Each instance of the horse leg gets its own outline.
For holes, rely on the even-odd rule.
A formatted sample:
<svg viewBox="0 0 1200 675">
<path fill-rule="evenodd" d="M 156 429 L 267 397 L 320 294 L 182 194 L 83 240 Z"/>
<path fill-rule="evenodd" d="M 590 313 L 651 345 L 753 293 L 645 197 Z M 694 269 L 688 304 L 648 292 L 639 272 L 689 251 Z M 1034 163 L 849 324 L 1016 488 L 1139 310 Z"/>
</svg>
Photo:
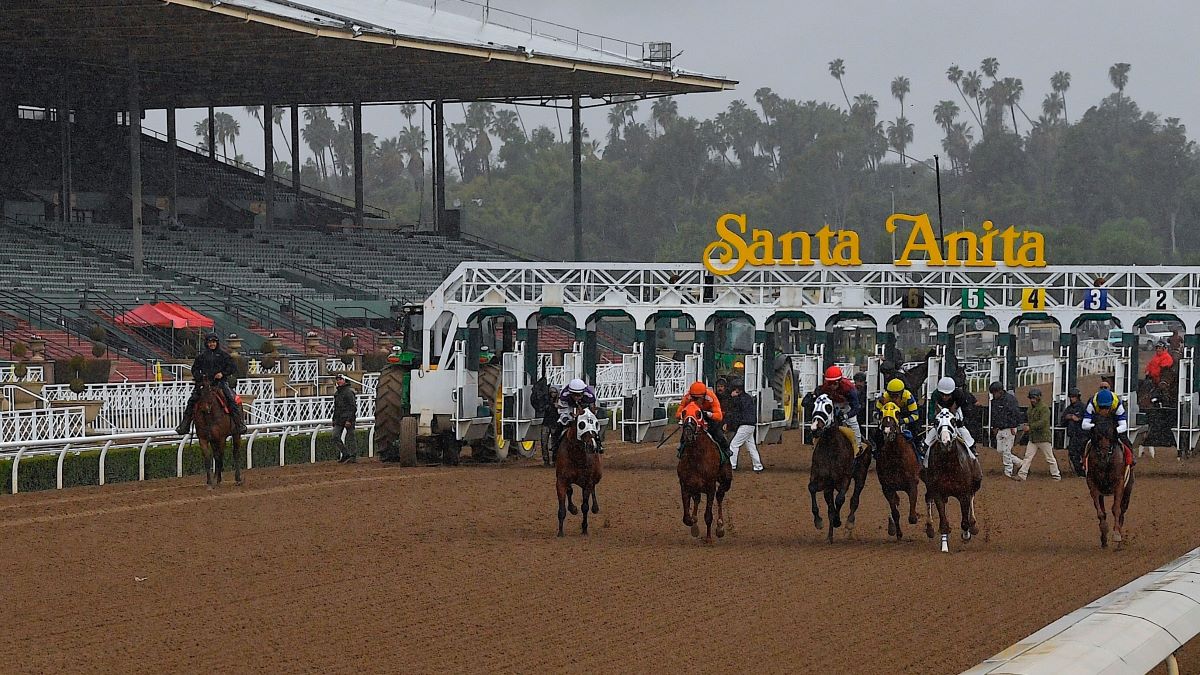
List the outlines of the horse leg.
<svg viewBox="0 0 1200 675">
<path fill-rule="evenodd" d="M 933 500 L 928 494 L 928 489 L 927 491 L 926 501 L 927 511 L 926 527 L 925 530 L 928 538 L 933 538 L 935 533 L 932 522 Z"/>
<path fill-rule="evenodd" d="M 209 442 L 202 438 L 200 442 L 202 457 L 206 472 L 206 485 L 210 491 L 213 487 L 213 469 L 212 464 L 213 456 L 212 448 Z"/>
<path fill-rule="evenodd" d="M 939 515 L 939 532 L 941 536 L 941 551 L 945 553 L 949 553 L 948 541 L 948 537 L 950 529 L 949 522 L 946 514 L 947 498 L 940 494 L 935 500 L 936 505 Z"/>
<path fill-rule="evenodd" d="M 902 534 L 900 526 L 900 521 L 899 506 L 900 500 L 899 493 L 895 490 L 891 490 L 885 493 L 890 509 L 888 532 L 889 536 L 895 536 L 898 542 L 902 539 Z"/>
<path fill-rule="evenodd" d="M 1104 503 L 1103 496 L 1097 489 L 1093 488 L 1092 493 L 1094 507 L 1098 516 L 1101 548 L 1107 548 L 1108 544 L 1108 527 Z"/>
<path fill-rule="evenodd" d="M 971 512 L 973 496 L 962 497 L 961 495 L 957 497 L 960 506 L 961 518 L 960 526 L 961 530 L 961 537 L 964 542 L 970 541 L 973 535 L 972 528 L 972 516 Z"/>
<path fill-rule="evenodd" d="M 817 491 L 817 487 L 815 483 L 810 481 L 808 488 L 810 493 L 811 505 L 815 528 L 819 531 L 823 528 L 823 523 L 816 497 Z"/>
<path fill-rule="evenodd" d="M 600 511 L 597 494 L 597 489 L 594 483 L 591 490 L 591 514 L 598 514 Z"/>
<path fill-rule="evenodd" d="M 682 520 L 684 525 L 690 527 L 694 525 L 694 521 L 690 516 L 690 496 L 686 488 L 681 481 L 681 490 L 682 508 L 683 516 Z"/>
<path fill-rule="evenodd" d="M 219 486 L 222 482 L 225 438 L 220 438 L 214 445 L 213 450 L 216 484 Z"/>
<path fill-rule="evenodd" d="M 569 481 L 566 487 L 566 492 L 567 508 L 572 515 L 577 515 L 579 512 L 573 501 L 573 486 Z"/>
<path fill-rule="evenodd" d="M 709 544 L 713 543 L 712 531 L 713 515 L 713 503 L 715 499 L 715 488 L 711 488 L 706 495 L 706 505 L 705 514 L 706 532 L 705 543 Z"/>
<path fill-rule="evenodd" d="M 697 492 L 690 495 L 691 501 L 691 512 L 690 516 L 691 522 L 691 535 L 694 537 L 700 537 L 700 531 L 698 525 L 698 511 L 701 500 L 701 493 Z"/>
<path fill-rule="evenodd" d="M 841 516 L 841 510 L 846 501 L 846 494 L 849 488 L 848 481 L 845 485 L 841 486 L 834 491 L 835 498 L 833 503 L 834 515 L 834 527 L 841 527 L 843 523 Z M 852 529 L 852 525 L 848 525 L 846 529 Z"/>
<path fill-rule="evenodd" d="M 1123 540 L 1121 516 L 1123 512 L 1122 507 L 1124 499 L 1124 489 L 1119 479 L 1116 488 L 1115 486 L 1111 507 L 1111 511 L 1113 516 L 1112 539 L 1116 543 L 1120 544 Z"/>
<path fill-rule="evenodd" d="M 581 488 L 581 511 L 582 515 L 581 534 L 585 536 L 588 534 L 588 519 L 590 507 L 590 500 L 592 489 L 589 485 Z"/>
<path fill-rule="evenodd" d="M 969 526 L 967 531 L 973 536 L 978 535 L 979 530 L 974 508 L 974 499 L 975 495 L 973 492 L 968 499 L 968 511 L 969 519 L 968 524 Z"/>
<path fill-rule="evenodd" d="M 723 480 L 719 480 L 716 492 L 717 515 L 716 536 L 721 539 L 725 534 L 725 528 L 723 516 L 723 499 L 730 485 Z"/>
<path fill-rule="evenodd" d="M 866 484 L 866 474 L 855 475 L 853 482 L 854 488 L 850 500 L 850 511 L 847 520 L 847 525 L 848 529 L 852 529 L 855 522 L 855 514 L 860 502 L 860 496 Z M 866 465 L 868 460 L 865 458 L 863 464 Z"/>
<path fill-rule="evenodd" d="M 567 486 L 562 478 L 556 479 L 556 490 L 558 502 L 558 528 L 557 537 L 564 537 L 563 527 L 566 513 Z"/>
<path fill-rule="evenodd" d="M 917 501 L 919 489 L 919 484 L 915 479 L 905 490 L 908 496 L 909 504 L 909 511 L 908 520 L 909 524 L 917 524 L 919 520 L 919 516 L 917 510 Z"/>
<path fill-rule="evenodd" d="M 231 444 L 231 459 L 233 463 L 235 476 L 235 484 L 239 486 L 243 484 L 241 473 L 240 449 L 241 445 L 240 436 L 233 436 Z"/>
<path fill-rule="evenodd" d="M 827 507 L 827 512 L 829 519 L 829 524 L 827 529 L 828 533 L 828 541 L 832 544 L 833 538 L 833 530 L 841 526 L 840 518 L 835 506 L 834 488 L 829 488 L 824 491 L 824 497 Z"/>
</svg>

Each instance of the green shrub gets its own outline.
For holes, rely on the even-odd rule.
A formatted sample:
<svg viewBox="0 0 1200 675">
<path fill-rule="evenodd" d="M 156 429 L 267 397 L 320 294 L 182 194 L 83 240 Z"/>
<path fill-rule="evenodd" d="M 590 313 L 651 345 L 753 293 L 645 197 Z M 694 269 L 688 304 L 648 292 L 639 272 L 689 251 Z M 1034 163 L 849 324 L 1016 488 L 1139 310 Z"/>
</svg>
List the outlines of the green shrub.
<svg viewBox="0 0 1200 675">
<path fill-rule="evenodd" d="M 87 359 L 79 374 L 85 383 L 91 384 L 108 383 L 111 369 L 111 361 L 102 359 Z"/>
<path fill-rule="evenodd" d="M 87 335 L 91 341 L 99 343 L 105 342 L 107 337 L 107 332 L 105 328 L 98 324 L 93 324 L 89 329 Z"/>
<path fill-rule="evenodd" d="M 79 377 L 77 376 L 72 378 L 69 384 L 70 390 L 76 394 L 82 394 L 86 388 L 86 383 Z"/>
<path fill-rule="evenodd" d="M 11 345 L 10 352 L 14 359 L 19 360 L 23 359 L 28 354 L 28 347 L 24 342 L 16 341 Z"/>
<path fill-rule="evenodd" d="M 348 350 L 354 347 L 355 343 L 354 337 L 351 334 L 347 333 L 343 334 L 339 342 L 339 346 L 343 351 Z"/>
<path fill-rule="evenodd" d="M 362 355 L 362 367 L 365 372 L 381 372 L 383 368 L 387 365 L 387 354 L 371 353 Z"/>
<path fill-rule="evenodd" d="M 107 349 L 106 345 L 101 342 L 97 341 L 92 344 L 91 352 L 94 357 L 98 359 L 106 353 Z"/>
</svg>

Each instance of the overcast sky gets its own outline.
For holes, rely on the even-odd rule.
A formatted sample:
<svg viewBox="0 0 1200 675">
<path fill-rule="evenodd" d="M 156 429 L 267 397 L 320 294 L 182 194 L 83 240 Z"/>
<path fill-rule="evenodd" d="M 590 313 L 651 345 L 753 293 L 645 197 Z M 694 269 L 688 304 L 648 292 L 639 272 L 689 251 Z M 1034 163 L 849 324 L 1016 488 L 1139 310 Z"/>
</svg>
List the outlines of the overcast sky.
<svg viewBox="0 0 1200 675">
<path fill-rule="evenodd" d="M 880 119 L 895 119 L 899 104 L 890 96 L 889 83 L 898 74 L 912 80 L 906 115 L 916 125 L 912 154 L 923 158 L 940 151 L 940 133 L 932 118 L 932 107 L 942 98 L 962 102 L 944 74 L 952 62 L 967 70 L 977 69 L 981 59 L 992 55 L 1000 61 L 1000 76 L 1020 77 L 1024 83 L 1023 108 L 1036 120 L 1052 74 L 1061 69 L 1073 74 L 1066 107 L 1072 120 L 1113 90 L 1106 74 L 1110 65 L 1120 61 L 1132 63 L 1127 93 L 1145 109 L 1182 119 L 1194 135 L 1200 123 L 1200 38 L 1200 11 L 1194 3 L 1147 0 L 1137 3 L 1108 0 L 1006 0 L 1002 2 L 934 2 L 930 0 L 843 0 L 835 2 L 676 0 L 617 0 L 564 2 L 560 0 L 495 0 L 494 6 L 634 42 L 670 41 L 681 55 L 675 63 L 681 68 L 739 80 L 736 91 L 718 94 L 694 94 L 678 98 L 682 115 L 712 117 L 737 97 L 753 103 L 753 91 L 765 85 L 784 97 L 844 104 L 838 84 L 828 73 L 827 62 L 840 57 L 846 61 L 845 87 L 850 97 L 866 91 L 880 100 Z M 367 132 L 393 137 L 405 121 L 391 108 L 374 108 L 364 113 Z M 261 134 L 256 123 L 243 115 L 243 135 L 238 147 L 255 164 L 261 163 Z M 592 137 L 603 137 L 607 127 L 602 111 L 584 115 Z M 554 114 L 523 108 L 526 124 L 546 123 L 557 129 Z M 201 113 L 185 110 L 180 119 L 181 137 L 192 141 L 191 126 Z M 163 129 L 162 116 L 151 115 L 150 126 Z M 646 118 L 650 106 L 645 103 L 638 114 Z M 1017 115 L 1023 131 L 1027 123 Z"/>
</svg>

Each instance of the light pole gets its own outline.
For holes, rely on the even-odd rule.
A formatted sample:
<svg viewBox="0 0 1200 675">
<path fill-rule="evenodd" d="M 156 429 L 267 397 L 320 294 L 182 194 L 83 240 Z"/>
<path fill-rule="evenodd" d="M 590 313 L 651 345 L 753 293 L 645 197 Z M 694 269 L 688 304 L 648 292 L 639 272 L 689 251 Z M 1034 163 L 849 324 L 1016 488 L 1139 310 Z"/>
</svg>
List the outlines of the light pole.
<svg viewBox="0 0 1200 675">
<path fill-rule="evenodd" d="M 889 185 L 889 190 L 891 197 L 891 215 L 895 215 L 895 193 L 894 195 L 895 185 Z M 892 261 L 896 261 L 896 235 L 894 230 L 892 233 Z"/>
</svg>

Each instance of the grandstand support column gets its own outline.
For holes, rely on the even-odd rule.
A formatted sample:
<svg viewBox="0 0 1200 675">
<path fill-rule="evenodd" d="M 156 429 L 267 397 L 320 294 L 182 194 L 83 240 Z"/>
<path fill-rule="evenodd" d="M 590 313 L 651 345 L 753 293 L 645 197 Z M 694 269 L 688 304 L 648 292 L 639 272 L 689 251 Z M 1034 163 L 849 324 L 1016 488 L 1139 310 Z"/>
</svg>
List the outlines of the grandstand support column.
<svg viewBox="0 0 1200 675">
<path fill-rule="evenodd" d="M 297 198 L 297 209 L 301 190 L 300 144 L 299 109 L 297 104 L 292 104 L 290 110 L 291 136 L 291 161 L 292 181 L 293 191 Z"/>
<path fill-rule="evenodd" d="M 445 141 L 444 132 L 445 128 L 444 105 L 442 99 L 434 102 L 433 115 L 434 134 L 433 157 L 433 169 L 434 191 L 434 231 L 438 233 L 444 233 L 446 200 L 445 189 Z"/>
<path fill-rule="evenodd" d="M 216 156 L 216 147 L 215 108 L 209 105 L 207 118 L 208 128 L 208 154 L 210 159 L 215 160 Z"/>
<path fill-rule="evenodd" d="M 137 59 L 135 54 L 131 49 L 129 59 L 130 68 L 128 90 L 131 194 L 132 248 L 133 273 L 141 275 L 143 271 L 142 209 L 141 144 L 142 128 L 141 124 L 142 112 L 140 97 L 140 86 Z"/>
<path fill-rule="evenodd" d="M 274 105 L 267 103 L 263 105 L 264 135 L 264 177 L 263 188 L 264 210 L 264 228 L 272 228 L 274 221 L 275 182 L 273 155 L 274 157 L 273 118 Z"/>
<path fill-rule="evenodd" d="M 582 183 L 581 164 L 582 146 L 581 129 L 582 131 L 580 97 L 577 93 L 572 99 L 572 117 L 571 128 L 572 150 L 573 207 L 574 259 L 581 262 L 584 258 L 583 252 L 582 203 Z"/>
<path fill-rule="evenodd" d="M 71 149 L 70 107 L 67 93 L 64 87 L 60 94 L 57 110 L 60 133 L 60 144 L 62 168 L 62 180 L 59 215 L 61 223 L 66 224 L 71 221 L 71 209 L 70 200 L 72 192 Z"/>
<path fill-rule="evenodd" d="M 365 200 L 364 187 L 364 163 L 363 140 L 362 105 L 361 101 L 354 101 L 353 106 L 353 123 L 354 157 L 355 225 L 361 229 L 364 224 L 364 204 Z"/>
<path fill-rule="evenodd" d="M 168 161 L 169 221 L 172 226 L 177 226 L 179 221 L 178 198 L 177 114 L 175 108 L 172 106 L 167 108 L 166 113 L 168 152 L 167 157 Z"/>
</svg>

